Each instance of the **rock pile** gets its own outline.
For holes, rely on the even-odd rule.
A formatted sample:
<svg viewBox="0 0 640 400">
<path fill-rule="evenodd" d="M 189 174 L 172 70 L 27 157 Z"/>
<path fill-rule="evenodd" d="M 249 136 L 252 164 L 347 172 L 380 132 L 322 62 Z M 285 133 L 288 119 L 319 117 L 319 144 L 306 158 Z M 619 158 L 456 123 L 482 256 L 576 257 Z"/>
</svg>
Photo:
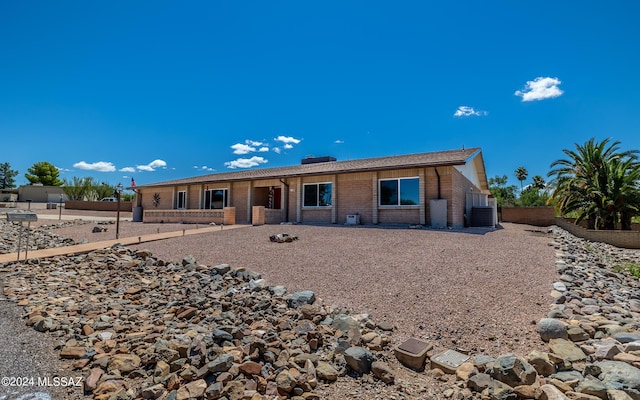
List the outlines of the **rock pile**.
<svg viewBox="0 0 640 400">
<path fill-rule="evenodd" d="M 85 255 L 44 260 L 33 259 L 26 265 L 13 263 L 7 270 L 15 271 L 5 281 L 5 296 L 25 307 L 27 323 L 39 331 L 47 332 L 59 341 L 60 356 L 85 376 L 84 393 L 98 399 L 116 398 L 171 399 L 203 398 L 210 399 L 268 399 L 275 398 L 320 399 L 314 389 L 320 384 L 333 381 L 347 374 L 370 374 L 389 384 L 394 383 L 394 373 L 386 362 L 383 351 L 389 344 L 388 334 L 366 315 L 349 315 L 347 311 L 327 307 L 309 291 L 290 294 L 281 286 L 270 286 L 256 273 L 246 269 L 231 269 L 229 265 L 204 266 L 188 255 L 178 264 L 156 259 L 146 251 L 135 251 L 119 246 Z"/>
<path fill-rule="evenodd" d="M 69 246 L 77 244 L 74 240 L 57 235 L 50 230 L 71 224 L 80 223 L 77 221 L 69 221 L 61 222 L 51 225 L 44 225 L 36 227 L 32 226 L 29 231 L 26 224 L 21 225 L 17 223 L 0 220 L 0 254 L 5 254 L 17 252 L 20 237 L 22 236 L 21 244 L 21 252 L 26 249 L 27 242 L 26 238 L 29 237 L 28 250 L 37 250 L 55 247 Z"/>
<path fill-rule="evenodd" d="M 548 399 L 611 400 L 640 399 L 640 281 L 635 277 L 618 269 L 620 265 L 640 263 L 640 252 L 620 249 L 598 243 L 588 243 L 554 227 L 556 239 L 553 244 L 557 253 L 556 265 L 561 279 L 554 284 L 552 295 L 555 300 L 547 317 L 538 321 L 538 332 L 549 345 L 547 352 L 533 350 L 526 358 L 511 354 L 496 357 L 477 356 L 472 363 L 463 364 L 457 371 L 458 379 L 478 397 L 485 399 Z"/>
<path fill-rule="evenodd" d="M 25 319 L 37 330 L 49 333 L 59 340 L 60 355 L 85 376 L 85 394 L 100 399 L 114 398 L 173 399 L 310 399 L 325 398 L 326 388 L 339 386 L 344 397 L 394 399 L 540 399 L 611 400 L 640 399 L 640 280 L 625 271 L 627 267 L 640 265 L 640 253 L 578 239 L 558 228 L 553 229 L 556 265 L 560 278 L 553 286 L 550 313 L 536 323 L 540 336 L 549 344 L 545 351 L 533 350 L 527 355 L 506 354 L 495 356 L 476 354 L 449 376 L 436 368 L 413 374 L 399 366 L 390 347 L 392 326 L 325 305 L 310 291 L 288 294 L 283 286 L 269 286 L 257 273 L 246 269 L 232 269 L 229 265 L 204 266 L 189 256 L 177 263 L 155 259 L 148 251 L 135 251 L 119 246 L 85 255 L 7 265 L 6 296 L 26 308 Z"/>
</svg>

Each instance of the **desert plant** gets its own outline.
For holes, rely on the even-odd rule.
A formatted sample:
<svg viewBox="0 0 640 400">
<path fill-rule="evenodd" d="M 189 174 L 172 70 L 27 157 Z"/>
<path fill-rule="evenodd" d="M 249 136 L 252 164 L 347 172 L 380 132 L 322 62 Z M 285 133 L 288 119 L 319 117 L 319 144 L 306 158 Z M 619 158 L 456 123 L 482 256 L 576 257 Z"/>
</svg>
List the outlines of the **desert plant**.
<svg viewBox="0 0 640 400">
<path fill-rule="evenodd" d="M 548 176 L 553 177 L 554 190 L 549 201 L 555 201 L 558 211 L 563 215 L 573 212 L 577 213 L 576 223 L 586 219 L 588 229 L 614 229 L 619 221 L 624 229 L 630 229 L 630 221 L 640 208 L 640 193 L 638 182 L 640 165 L 637 161 L 638 151 L 619 151 L 619 142 L 610 143 L 610 138 L 598 143 L 592 138 L 583 145 L 576 144 L 576 150 L 562 150 L 569 158 L 554 161 Z"/>
</svg>

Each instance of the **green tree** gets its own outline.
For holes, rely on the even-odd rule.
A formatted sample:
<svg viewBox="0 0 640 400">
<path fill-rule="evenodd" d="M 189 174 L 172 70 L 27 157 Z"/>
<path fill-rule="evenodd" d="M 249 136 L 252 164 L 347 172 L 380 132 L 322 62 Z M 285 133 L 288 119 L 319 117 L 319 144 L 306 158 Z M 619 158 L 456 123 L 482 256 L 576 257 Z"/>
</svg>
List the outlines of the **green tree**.
<svg viewBox="0 0 640 400">
<path fill-rule="evenodd" d="M 10 164 L 7 162 L 3 163 L 0 163 L 0 189 L 9 189 L 15 187 L 15 178 L 18 174 L 18 170 L 12 170 Z"/>
<path fill-rule="evenodd" d="M 539 175 L 537 175 L 532 178 L 532 182 L 531 186 L 536 189 L 538 190 L 542 190 L 545 189 L 546 185 L 546 183 L 543 177 Z"/>
<path fill-rule="evenodd" d="M 521 189 L 521 193 L 523 189 L 523 183 L 526 179 L 528 175 L 528 172 L 522 165 L 515 170 L 515 177 L 520 181 Z"/>
<path fill-rule="evenodd" d="M 31 184 L 35 184 L 39 183 L 46 186 L 59 186 L 63 185 L 63 181 L 59 180 L 59 169 L 49 162 L 44 161 L 42 162 L 38 162 L 28 169 L 29 174 L 25 174 L 25 177 L 29 180 Z"/>
<path fill-rule="evenodd" d="M 63 190 L 64 192 L 70 200 L 74 200 L 81 201 L 87 199 L 88 194 L 90 193 L 94 185 L 92 177 L 79 178 L 74 176 L 72 181 L 64 179 Z"/>
<path fill-rule="evenodd" d="M 507 185 L 507 181 L 508 179 L 506 175 L 496 176 L 494 178 L 490 178 L 488 182 L 490 191 L 493 197 L 496 198 L 497 204 L 499 206 L 507 206 L 514 205 L 516 201 L 516 192 L 517 188 L 513 185 Z"/>
<path fill-rule="evenodd" d="M 94 191 L 95 189 L 97 200 L 102 199 L 106 197 L 114 197 L 115 187 L 104 182 L 103 182 L 99 185 L 94 186 Z"/>
<path fill-rule="evenodd" d="M 640 174 L 640 165 L 637 161 L 638 150 L 619 151 L 619 142 L 610 143 L 610 138 L 598 143 L 593 137 L 583 145 L 576 144 L 576 150 L 562 150 L 569 158 L 553 161 L 548 177 L 554 176 L 554 190 L 549 201 L 556 201 L 556 207 L 561 214 L 577 213 L 576 223 L 586 220 L 589 229 L 615 229 L 619 221 L 624 229 L 630 228 L 630 222 L 640 208 L 640 191 L 638 185 Z"/>
</svg>

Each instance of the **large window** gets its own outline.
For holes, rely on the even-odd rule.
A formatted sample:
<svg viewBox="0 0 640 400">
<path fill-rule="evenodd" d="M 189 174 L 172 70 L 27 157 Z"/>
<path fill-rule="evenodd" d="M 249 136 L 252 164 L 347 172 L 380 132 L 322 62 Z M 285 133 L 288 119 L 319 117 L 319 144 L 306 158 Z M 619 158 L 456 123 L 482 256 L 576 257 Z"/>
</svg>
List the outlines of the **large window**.
<svg viewBox="0 0 640 400">
<path fill-rule="evenodd" d="M 180 191 L 178 192 L 177 193 L 177 197 L 176 208 L 179 209 L 186 209 L 186 191 Z"/>
<path fill-rule="evenodd" d="M 303 203 L 304 207 L 326 207 L 332 205 L 332 183 L 319 183 L 317 184 L 305 184 L 303 193 L 304 195 Z"/>
<path fill-rule="evenodd" d="M 379 200 L 381 206 L 394 206 L 415 205 L 419 205 L 420 198 L 419 193 L 419 178 L 410 178 L 390 179 L 380 180 L 379 185 Z"/>
<path fill-rule="evenodd" d="M 221 209 L 228 206 L 228 200 L 227 189 L 213 189 L 209 190 L 206 190 L 204 194 L 204 209 Z"/>
</svg>

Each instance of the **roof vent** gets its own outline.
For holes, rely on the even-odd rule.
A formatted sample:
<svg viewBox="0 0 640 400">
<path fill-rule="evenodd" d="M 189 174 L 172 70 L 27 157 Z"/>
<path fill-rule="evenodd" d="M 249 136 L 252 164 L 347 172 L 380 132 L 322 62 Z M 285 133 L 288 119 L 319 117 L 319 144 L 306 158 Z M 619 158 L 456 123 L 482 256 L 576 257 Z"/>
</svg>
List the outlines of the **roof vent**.
<svg viewBox="0 0 640 400">
<path fill-rule="evenodd" d="M 316 157 L 310 156 L 308 156 L 300 161 L 302 165 L 320 163 L 336 161 L 336 157 L 326 156 Z"/>
</svg>

